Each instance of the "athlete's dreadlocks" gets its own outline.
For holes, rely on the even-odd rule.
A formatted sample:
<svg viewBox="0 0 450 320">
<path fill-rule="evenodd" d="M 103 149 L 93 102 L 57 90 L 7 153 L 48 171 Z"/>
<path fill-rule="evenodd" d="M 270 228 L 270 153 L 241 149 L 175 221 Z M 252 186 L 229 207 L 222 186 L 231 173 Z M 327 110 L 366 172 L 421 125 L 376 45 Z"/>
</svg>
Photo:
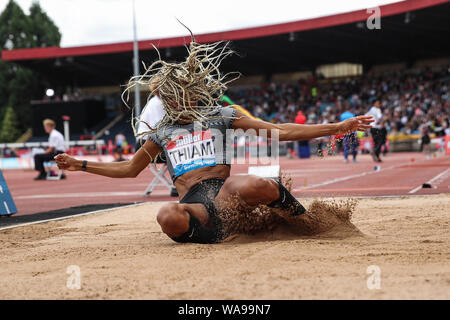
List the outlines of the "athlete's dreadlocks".
<svg viewBox="0 0 450 320">
<path fill-rule="evenodd" d="M 142 75 L 133 77 L 129 80 L 126 90 L 122 93 L 122 98 L 126 105 L 129 98 L 129 91 L 137 85 L 143 85 L 152 88 L 148 100 L 156 93 L 161 100 L 166 113 L 162 120 L 158 123 L 156 128 L 152 128 L 149 124 L 136 118 L 136 122 L 148 126 L 148 131 L 137 134 L 132 118 L 132 125 L 135 138 L 155 132 L 161 128 L 175 123 L 179 120 L 194 122 L 198 121 L 202 122 L 209 118 L 209 114 L 218 108 L 218 101 L 223 95 L 227 88 L 227 84 L 239 77 L 239 73 L 229 73 L 224 75 L 220 72 L 219 67 L 224 58 L 233 53 L 229 46 L 229 42 L 222 41 L 208 44 L 201 44 L 197 43 L 190 29 L 180 22 L 191 33 L 191 42 L 187 48 L 188 56 L 184 62 L 178 63 L 169 63 L 162 60 L 159 51 L 154 47 L 160 58 L 148 67 L 144 66 L 146 72 Z"/>
</svg>

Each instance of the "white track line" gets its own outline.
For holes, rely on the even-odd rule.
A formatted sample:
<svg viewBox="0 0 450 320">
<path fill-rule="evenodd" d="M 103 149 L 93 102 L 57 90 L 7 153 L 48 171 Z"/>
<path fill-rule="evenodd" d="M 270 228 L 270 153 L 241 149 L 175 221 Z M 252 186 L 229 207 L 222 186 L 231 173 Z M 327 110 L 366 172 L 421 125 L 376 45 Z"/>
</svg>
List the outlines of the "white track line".
<svg viewBox="0 0 450 320">
<path fill-rule="evenodd" d="M 379 171 L 368 171 L 357 174 L 341 177 L 330 180 L 328 180 L 324 182 L 305 187 L 294 189 L 293 192 L 294 192 L 311 189 L 335 183 L 361 177 L 372 174 L 377 173 L 398 167 L 399 165 L 393 165 L 395 166 L 388 167 Z"/>
<path fill-rule="evenodd" d="M 326 185 L 332 184 L 338 182 L 344 181 L 369 175 L 386 171 L 387 170 L 398 168 L 410 164 L 408 163 L 400 163 L 402 164 L 397 164 L 380 170 L 378 171 L 369 171 L 363 172 L 359 174 L 351 175 L 333 179 L 320 183 L 312 185 L 307 187 L 303 187 L 292 190 L 292 192 L 296 192 L 304 190 L 312 189 Z M 415 164 L 423 162 L 425 162 L 430 159 L 424 159 L 422 160 L 415 163 Z"/>
<path fill-rule="evenodd" d="M 427 183 L 431 185 L 431 183 L 443 176 L 445 176 L 450 170 L 450 168 L 448 168 L 431 179 L 427 182 Z M 416 192 L 422 188 L 422 185 L 419 185 L 419 186 L 415 188 L 410 191 L 409 190 L 409 194 L 412 194 Z"/>
<path fill-rule="evenodd" d="M 143 195 L 143 191 L 131 191 L 129 192 L 101 192 L 79 193 L 74 193 L 52 194 L 46 194 L 30 195 L 16 196 L 15 199 L 36 199 L 53 198 L 51 199 L 58 198 L 67 198 L 90 197 L 117 197 L 126 196 Z M 151 195 L 168 195 L 167 191 L 154 190 Z"/>
<path fill-rule="evenodd" d="M 0 231 L 4 230 L 9 229 L 20 227 L 37 224 L 53 221 L 63 220 L 72 218 L 77 217 L 85 216 L 97 213 L 107 212 L 115 210 L 133 207 L 151 203 L 152 202 L 142 202 L 144 203 L 139 203 L 111 208 L 93 211 L 80 214 L 69 215 L 67 216 L 62 217 L 43 220 L 36 221 L 27 223 L 19 224 L 14 225 L 1 228 L 0 227 Z"/>
</svg>

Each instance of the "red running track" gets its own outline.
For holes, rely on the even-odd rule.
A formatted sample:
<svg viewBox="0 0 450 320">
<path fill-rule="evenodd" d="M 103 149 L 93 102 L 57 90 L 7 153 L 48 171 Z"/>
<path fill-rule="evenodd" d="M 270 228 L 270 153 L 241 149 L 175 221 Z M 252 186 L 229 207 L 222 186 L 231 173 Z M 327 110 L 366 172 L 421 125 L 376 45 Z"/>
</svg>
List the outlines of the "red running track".
<svg viewBox="0 0 450 320">
<path fill-rule="evenodd" d="M 446 193 L 450 193 L 450 156 L 439 155 L 435 158 L 427 159 L 424 154 L 416 153 L 393 153 L 386 156 L 381 164 L 374 163 L 369 155 L 360 156 L 358 163 L 344 163 L 342 157 L 330 157 L 322 159 L 316 157 L 308 159 L 292 159 L 280 158 L 280 165 L 283 171 L 293 178 L 293 194 L 297 197 L 369 196 L 386 196 L 419 195 Z M 144 170 L 136 179 L 114 179 L 89 174 L 82 172 L 67 172 L 68 179 L 57 181 L 33 181 L 36 171 L 12 170 L 3 172 L 19 212 L 17 215 L 28 214 L 90 204 L 143 202 L 148 201 L 172 201 L 178 199 L 170 197 L 167 190 L 160 187 L 149 197 L 142 197 L 143 192 L 153 176 L 149 170 Z M 232 174 L 246 173 L 249 165 L 233 165 Z M 423 189 L 422 184 L 430 181 L 433 188 Z M 379 172 L 373 169 L 377 165 L 381 166 Z"/>
</svg>

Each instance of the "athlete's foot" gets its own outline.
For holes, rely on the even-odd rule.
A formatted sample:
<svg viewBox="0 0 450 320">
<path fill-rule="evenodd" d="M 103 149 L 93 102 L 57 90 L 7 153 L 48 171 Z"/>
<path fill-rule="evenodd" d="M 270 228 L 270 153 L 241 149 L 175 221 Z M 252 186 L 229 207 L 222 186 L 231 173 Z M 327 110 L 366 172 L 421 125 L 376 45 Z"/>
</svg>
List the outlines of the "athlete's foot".
<svg viewBox="0 0 450 320">
<path fill-rule="evenodd" d="M 300 202 L 280 183 L 278 183 L 280 196 L 277 200 L 267 205 L 268 207 L 272 208 L 277 209 L 276 212 L 280 215 L 284 217 L 288 215 L 289 216 L 298 216 L 306 213 L 306 210 Z"/>
<path fill-rule="evenodd" d="M 349 162 L 348 159 L 344 159 L 344 163 L 348 163 Z"/>
<path fill-rule="evenodd" d="M 358 163 L 360 161 L 356 159 L 353 159 L 354 164 L 355 163 Z"/>
<path fill-rule="evenodd" d="M 267 206 L 281 217 L 286 218 L 292 217 L 299 216 L 306 213 L 307 211 L 300 202 L 294 198 L 296 202 L 292 201 L 289 201 L 289 205 L 288 203 L 284 203 L 284 205 L 280 206 L 278 205 L 274 206 L 270 204 L 268 205 Z"/>
</svg>

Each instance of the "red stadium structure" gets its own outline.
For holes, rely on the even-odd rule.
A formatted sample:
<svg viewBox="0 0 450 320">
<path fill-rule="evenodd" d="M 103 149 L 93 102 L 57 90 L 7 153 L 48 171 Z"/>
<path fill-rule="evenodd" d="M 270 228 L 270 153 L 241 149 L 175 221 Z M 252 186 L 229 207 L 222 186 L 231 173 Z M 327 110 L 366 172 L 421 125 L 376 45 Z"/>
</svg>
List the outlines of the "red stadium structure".
<svg viewBox="0 0 450 320">
<path fill-rule="evenodd" d="M 361 64 L 365 73 L 376 65 L 402 63 L 411 66 L 418 60 L 450 58 L 450 0 L 409 0 L 381 6 L 381 29 L 370 30 L 366 26 L 366 21 L 372 14 L 362 10 L 310 19 L 253 28 L 196 35 L 196 40 L 201 43 L 228 40 L 232 41 L 232 48 L 239 54 L 230 57 L 222 63 L 223 71 L 239 71 L 245 76 L 259 75 L 268 78 L 275 74 L 300 71 L 314 71 L 320 65 L 344 62 Z M 387 160 L 382 171 L 373 171 L 373 162 L 362 163 L 356 171 L 343 165 L 340 159 L 328 159 L 329 171 L 323 170 L 322 164 L 305 159 L 300 170 L 294 160 L 283 159 L 283 166 L 294 176 L 294 195 L 299 196 L 354 195 L 359 196 L 421 194 L 448 192 L 445 182 L 448 178 L 439 175 L 443 167 L 448 168 L 448 158 L 426 160 L 425 155 L 397 154 Z M 133 42 L 117 43 L 63 48 L 59 47 L 7 50 L 2 51 L 1 59 L 19 64 L 40 73 L 57 92 L 62 93 L 67 87 L 80 88 L 109 86 L 118 88 L 126 82 L 132 74 Z M 141 194 L 151 177 L 147 170 L 137 181 L 121 183 L 131 188 L 125 193 L 107 178 L 81 177 L 82 172 L 71 175 L 73 189 L 68 189 L 58 196 L 61 189 L 57 181 L 43 192 L 40 186 L 28 184 L 33 173 L 6 173 L 6 177 L 13 185 L 11 189 L 19 208 L 26 213 L 35 213 L 39 206 L 44 210 L 58 209 L 68 205 L 79 205 L 88 203 L 127 202 L 142 201 Z M 147 63 L 158 58 L 152 44 L 158 48 L 164 60 L 182 60 L 186 53 L 184 45 L 190 41 L 190 36 L 162 39 L 139 40 L 140 59 Z M 77 105 L 77 115 L 63 113 L 72 117 L 71 125 L 76 123 L 77 117 L 96 120 L 105 115 L 87 113 L 94 108 L 86 108 L 86 113 Z M 417 187 L 435 176 L 442 180 L 442 188 L 422 190 Z M 156 191 L 154 200 L 169 200 L 167 192 L 159 195 Z M 52 207 L 44 207 L 50 197 L 56 197 Z M 234 173 L 245 173 L 247 168 L 236 166 Z M 450 151 L 450 140 L 445 142 Z M 84 194 L 78 195 L 79 190 L 83 190 Z M 129 122 L 123 125 L 129 129 Z"/>
<path fill-rule="evenodd" d="M 450 26 L 450 4 L 448 0 L 409 0 L 386 5 L 380 7 L 381 21 L 381 29 L 368 30 L 364 23 L 372 14 L 362 10 L 316 18 L 266 26 L 196 35 L 196 40 L 201 43 L 225 40 L 233 40 L 233 48 L 240 54 L 225 60 L 223 67 L 225 71 L 239 70 L 245 75 L 261 74 L 270 75 L 274 73 L 310 70 L 321 64 L 344 62 L 362 63 L 366 71 L 375 64 L 402 62 L 412 63 L 420 59 L 449 57 L 450 45 L 448 41 Z M 56 85 L 74 85 L 79 87 L 123 84 L 131 75 L 131 62 L 133 50 L 133 42 L 118 43 L 64 48 L 59 47 L 7 50 L 2 51 L 1 60 L 14 62 L 41 72 Z M 140 58 L 146 62 L 154 60 L 157 56 L 152 44 L 160 50 L 163 59 L 176 60 L 185 56 L 184 45 L 190 41 L 189 36 L 172 38 L 143 40 L 139 41 Z"/>
</svg>

